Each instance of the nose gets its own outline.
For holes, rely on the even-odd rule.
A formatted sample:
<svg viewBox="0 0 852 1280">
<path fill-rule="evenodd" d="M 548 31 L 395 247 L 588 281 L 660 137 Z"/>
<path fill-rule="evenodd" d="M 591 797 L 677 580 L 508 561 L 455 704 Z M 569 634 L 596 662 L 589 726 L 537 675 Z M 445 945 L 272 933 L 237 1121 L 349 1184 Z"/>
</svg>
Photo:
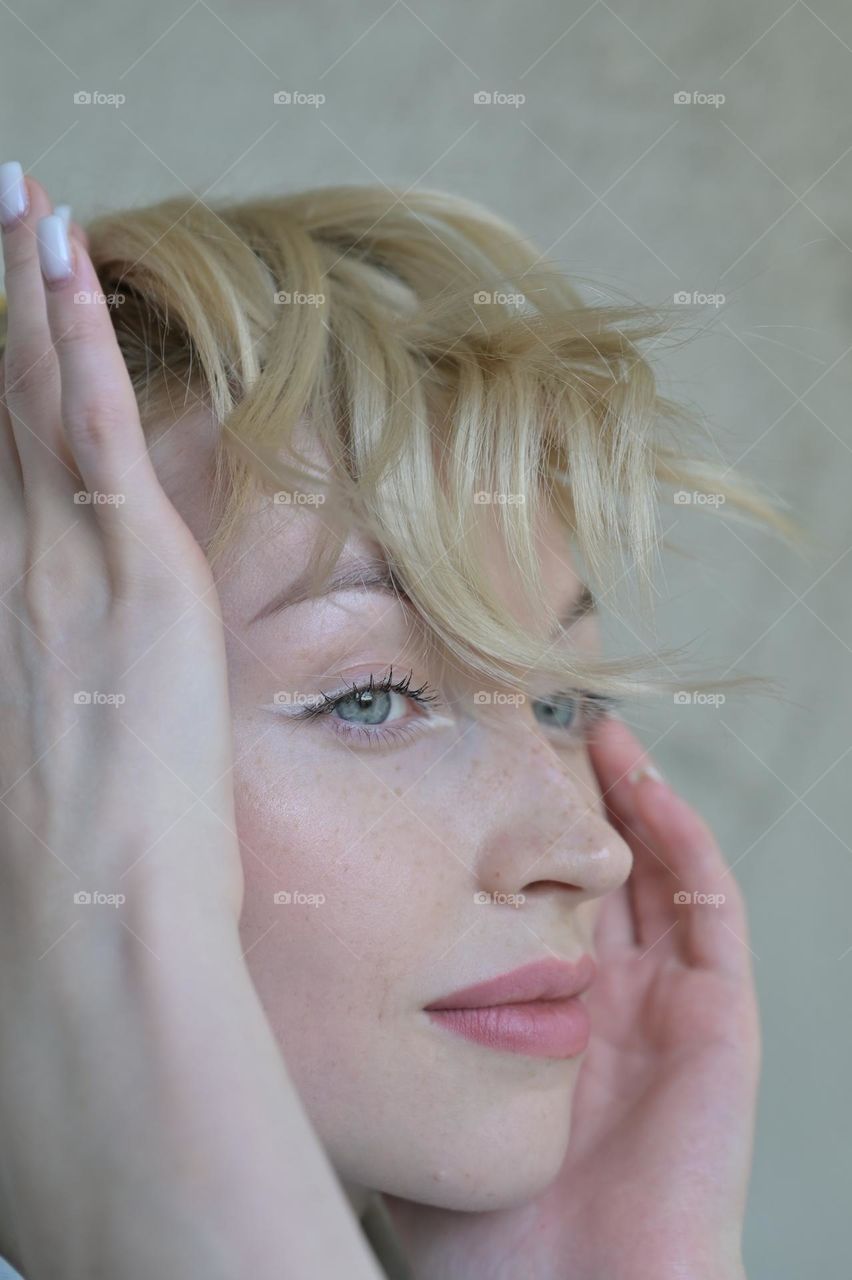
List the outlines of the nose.
<svg viewBox="0 0 852 1280">
<path fill-rule="evenodd" d="M 606 819 L 594 772 L 584 749 L 560 753 L 534 733 L 527 730 L 491 742 L 487 766 L 495 771 L 490 790 L 494 805 L 477 847 L 476 873 L 479 889 L 492 895 L 523 894 L 525 899 L 542 894 L 561 894 L 574 905 L 606 895 L 624 884 L 632 867 L 632 853 L 626 842 Z"/>
</svg>

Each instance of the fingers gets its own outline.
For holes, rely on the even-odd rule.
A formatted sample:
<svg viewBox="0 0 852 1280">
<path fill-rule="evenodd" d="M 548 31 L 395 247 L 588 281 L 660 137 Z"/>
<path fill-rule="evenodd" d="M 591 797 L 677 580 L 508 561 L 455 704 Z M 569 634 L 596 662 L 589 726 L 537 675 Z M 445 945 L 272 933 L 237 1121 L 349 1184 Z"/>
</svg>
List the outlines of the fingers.
<svg viewBox="0 0 852 1280">
<path fill-rule="evenodd" d="M 61 215 L 51 214 L 39 219 L 37 226 L 38 255 L 45 288 L 47 320 L 59 366 L 62 423 L 85 486 L 90 492 L 121 496 L 120 502 L 98 504 L 113 508 L 108 521 L 115 522 L 123 505 L 128 516 L 132 502 L 143 503 L 149 495 L 152 471 L 133 389 L 120 351 L 99 280 L 83 244 L 71 237 Z"/>
<path fill-rule="evenodd" d="M 654 768 L 648 754 L 624 722 L 613 716 L 598 725 L 589 750 L 610 815 L 634 851 L 632 894 L 637 944 L 646 948 L 664 944 L 664 938 L 689 963 L 741 975 L 748 968 L 750 955 L 745 903 L 713 833 L 702 817 L 665 782 L 647 774 L 632 782 L 631 777 L 636 769 Z"/>
<path fill-rule="evenodd" d="M 674 916 L 673 905 L 665 890 L 661 891 L 661 879 L 671 879 L 672 871 L 640 822 L 633 800 L 634 786 L 630 778 L 635 770 L 651 763 L 647 752 L 623 722 L 615 717 L 610 717 L 600 723 L 589 744 L 589 754 L 600 786 L 608 820 L 633 852 L 633 868 L 626 884 L 627 900 L 631 913 L 631 934 L 635 945 L 644 951 L 660 942 L 670 930 Z M 622 923 L 622 934 L 627 933 Z"/>
<path fill-rule="evenodd" d="M 7 309 L 6 398 L 21 469 L 28 539 L 44 552 L 62 540 L 62 554 L 73 556 L 74 527 L 88 536 L 99 531 L 105 539 L 104 551 L 114 587 L 161 578 L 164 552 L 187 532 L 159 483 L 147 447 L 130 378 L 120 350 L 99 279 L 88 254 L 85 234 L 72 222 L 67 205 L 53 213 L 47 193 L 14 162 L 0 167 L 0 212 L 6 268 Z"/>
<path fill-rule="evenodd" d="M 638 827 L 633 801 L 633 785 L 630 778 L 633 771 L 652 764 L 649 754 L 624 722 L 618 716 L 608 716 L 597 725 L 589 743 L 589 756 L 596 773 L 608 817 L 622 835 L 638 840 L 645 834 Z"/>
<path fill-rule="evenodd" d="M 6 512 L 12 508 L 20 510 L 22 503 L 22 474 L 10 416 L 5 401 L 5 359 L 0 364 L 0 499 Z"/>
<path fill-rule="evenodd" d="M 676 922 L 682 954 L 691 964 L 739 974 L 748 969 L 750 955 L 746 915 L 742 897 L 712 832 L 701 816 L 665 782 L 646 776 L 635 786 L 634 801 L 639 819 L 648 831 L 650 844 L 671 867 L 671 875 L 657 877 L 654 907 L 659 920 L 668 911 Z"/>
<path fill-rule="evenodd" d="M 609 819 L 623 837 L 640 846 L 646 855 L 654 856 L 645 843 L 648 833 L 641 820 L 635 801 L 637 772 L 647 770 L 653 774 L 658 773 L 648 752 L 625 722 L 617 715 L 610 715 L 599 722 L 589 740 L 589 757 L 595 771 Z"/>
<path fill-rule="evenodd" d="M 69 229 L 71 233 L 83 246 L 87 253 L 89 252 L 89 239 L 85 229 L 76 222 L 69 219 Z M 59 205 L 54 212 L 59 212 Z"/>
<path fill-rule="evenodd" d="M 634 910 L 631 899 L 632 895 L 630 879 L 600 900 L 598 917 L 595 930 L 595 946 L 601 956 L 623 947 L 632 947 L 638 944 L 634 924 Z"/>
<path fill-rule="evenodd" d="M 147 581 L 162 581 L 163 569 L 171 559 L 176 536 L 183 543 L 188 531 L 162 488 L 149 453 L 131 380 L 117 339 L 101 284 L 84 244 L 68 232 L 64 218 L 55 214 L 40 218 L 37 227 L 39 261 L 44 282 L 47 319 L 60 370 L 61 422 L 95 518 L 106 539 L 105 552 L 115 591 Z"/>
<path fill-rule="evenodd" d="M 70 232 L 76 239 L 82 243 L 87 252 L 89 251 L 89 240 L 85 229 L 76 222 L 71 220 L 71 206 L 67 204 L 55 204 L 53 212 L 62 216 L 64 221 Z"/>
<path fill-rule="evenodd" d="M 37 250 L 36 226 L 39 218 L 50 211 L 50 201 L 40 184 L 23 176 L 20 165 L 13 163 L 0 166 L 0 214 L 5 267 L 7 318 L 4 370 L 6 406 L 20 463 L 24 490 L 42 516 L 57 508 L 57 498 L 67 512 L 76 480 L 71 455 L 61 431 L 59 365 L 52 343 Z"/>
</svg>

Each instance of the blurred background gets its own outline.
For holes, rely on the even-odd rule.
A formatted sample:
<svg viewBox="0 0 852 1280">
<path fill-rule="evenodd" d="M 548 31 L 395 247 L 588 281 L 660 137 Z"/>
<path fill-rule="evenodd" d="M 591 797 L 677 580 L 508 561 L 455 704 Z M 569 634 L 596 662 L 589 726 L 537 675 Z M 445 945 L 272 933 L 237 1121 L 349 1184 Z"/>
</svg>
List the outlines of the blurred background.
<svg viewBox="0 0 852 1280">
<path fill-rule="evenodd" d="M 665 393 L 704 411 L 712 451 L 783 498 L 816 542 L 809 556 L 796 554 L 771 535 L 730 523 L 717 508 L 695 502 L 663 508 L 662 530 L 684 552 L 661 559 L 654 632 L 609 624 L 613 645 L 689 645 L 690 660 L 712 675 L 762 674 L 778 681 L 780 698 L 666 699 L 627 715 L 674 784 L 711 821 L 748 897 L 764 1034 L 764 1069 L 745 1245 L 749 1280 L 849 1275 L 846 1195 L 852 1176 L 847 1083 L 852 1076 L 852 838 L 847 817 L 852 769 L 852 437 L 848 409 L 852 381 L 852 8 L 843 0 L 785 1 L 527 0 L 523 6 L 500 0 L 362 0 L 360 5 L 149 1 L 145 4 L 4 0 L 0 4 L 0 160 L 16 159 L 83 223 L 97 212 L 187 192 L 208 202 L 317 185 L 357 183 L 437 187 L 481 201 L 519 226 L 576 279 L 585 295 L 670 303 L 688 297 L 692 342 L 663 342 L 653 356 Z"/>
</svg>

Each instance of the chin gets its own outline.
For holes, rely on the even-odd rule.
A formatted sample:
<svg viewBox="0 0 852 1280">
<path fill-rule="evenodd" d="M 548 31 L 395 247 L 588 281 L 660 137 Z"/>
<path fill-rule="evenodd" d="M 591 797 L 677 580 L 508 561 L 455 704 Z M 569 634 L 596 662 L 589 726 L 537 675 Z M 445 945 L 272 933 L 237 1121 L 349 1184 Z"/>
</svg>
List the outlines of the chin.
<svg viewBox="0 0 852 1280">
<path fill-rule="evenodd" d="M 395 1179 L 391 1185 L 373 1188 L 397 1198 L 440 1209 L 469 1213 L 485 1212 L 518 1208 L 535 1199 L 549 1188 L 559 1174 L 567 1149 L 567 1141 L 556 1150 L 547 1152 L 544 1159 L 539 1152 L 533 1156 L 519 1148 L 517 1153 L 518 1163 L 510 1165 L 503 1150 L 496 1158 L 502 1162 L 498 1165 L 491 1160 L 487 1151 L 466 1154 L 464 1168 L 458 1168 L 448 1165 L 430 1175 L 426 1170 L 414 1171 L 410 1177 Z M 476 1168 L 479 1158 L 482 1166 Z"/>
<path fill-rule="evenodd" d="M 458 1212 L 481 1212 L 519 1207 L 546 1191 L 561 1171 L 569 1143 L 573 1081 L 567 1085 L 563 1074 L 560 1089 L 542 1089 L 540 1080 L 519 1088 L 514 1098 L 496 1090 L 492 1106 L 484 1105 L 482 1097 L 465 1107 L 457 1097 L 438 1115 L 418 1113 L 416 1100 L 402 1124 L 394 1125 L 391 1115 L 385 1116 L 385 1142 L 378 1131 L 371 1146 L 358 1152 L 356 1162 L 334 1160 L 339 1172 L 352 1181 L 403 1200 Z"/>
</svg>

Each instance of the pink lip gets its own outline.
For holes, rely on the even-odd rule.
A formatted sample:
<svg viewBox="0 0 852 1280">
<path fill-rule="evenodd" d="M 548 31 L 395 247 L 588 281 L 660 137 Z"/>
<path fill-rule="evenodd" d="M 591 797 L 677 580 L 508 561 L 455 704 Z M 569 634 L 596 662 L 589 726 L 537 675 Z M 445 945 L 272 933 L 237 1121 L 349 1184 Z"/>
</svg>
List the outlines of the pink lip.
<svg viewBox="0 0 852 1280">
<path fill-rule="evenodd" d="M 575 965 L 555 959 L 536 961 L 494 979 L 461 989 L 426 1006 L 431 1018 L 457 1034 L 492 1048 L 538 1057 L 569 1058 L 583 1052 L 588 1043 L 590 1031 L 588 1011 L 580 996 L 591 984 L 596 974 L 596 966 L 592 957 L 585 953 Z"/>
</svg>

